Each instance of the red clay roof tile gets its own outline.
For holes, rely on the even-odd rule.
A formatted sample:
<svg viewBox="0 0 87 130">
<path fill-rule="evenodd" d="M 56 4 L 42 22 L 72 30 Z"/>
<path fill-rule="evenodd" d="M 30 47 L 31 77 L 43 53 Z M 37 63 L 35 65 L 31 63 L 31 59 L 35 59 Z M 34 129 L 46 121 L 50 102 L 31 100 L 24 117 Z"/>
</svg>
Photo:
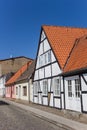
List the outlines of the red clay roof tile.
<svg viewBox="0 0 87 130">
<path fill-rule="evenodd" d="M 74 47 L 69 59 L 64 69 L 64 72 L 74 71 L 75 70 L 82 69 L 87 67 L 87 36 L 82 37 L 77 43 L 76 41 L 75 47 Z"/>
<path fill-rule="evenodd" d="M 5 85 L 8 86 L 14 83 L 15 83 L 15 82 L 22 74 L 27 68 L 31 65 L 32 61 L 30 61 L 28 62 L 19 69 L 11 78 L 7 81 Z"/>
<path fill-rule="evenodd" d="M 57 59 L 62 70 L 63 70 L 65 64 L 67 60 L 67 58 L 68 58 L 72 48 L 73 48 L 74 44 L 76 39 L 86 34 L 87 34 L 87 29 L 83 28 L 75 28 L 69 27 L 53 26 L 44 26 L 46 25 L 42 26 L 43 29 L 47 37 L 50 44 Z"/>
</svg>

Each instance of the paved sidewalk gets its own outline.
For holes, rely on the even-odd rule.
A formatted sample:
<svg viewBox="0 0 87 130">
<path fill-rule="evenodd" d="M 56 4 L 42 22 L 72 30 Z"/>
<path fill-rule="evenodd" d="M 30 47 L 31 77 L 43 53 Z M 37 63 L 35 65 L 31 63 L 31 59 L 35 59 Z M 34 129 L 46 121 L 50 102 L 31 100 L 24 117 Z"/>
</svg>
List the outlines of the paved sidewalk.
<svg viewBox="0 0 87 130">
<path fill-rule="evenodd" d="M 10 104 L 12 104 L 25 110 L 28 111 L 32 112 L 34 115 L 44 119 L 45 120 L 46 120 L 59 126 L 64 128 L 68 130 L 87 130 L 87 125 L 82 123 L 81 123 L 68 119 L 65 118 L 51 113 L 43 111 L 44 110 L 37 109 L 29 106 L 14 102 L 9 100 L 4 99 L 0 99 Z"/>
</svg>

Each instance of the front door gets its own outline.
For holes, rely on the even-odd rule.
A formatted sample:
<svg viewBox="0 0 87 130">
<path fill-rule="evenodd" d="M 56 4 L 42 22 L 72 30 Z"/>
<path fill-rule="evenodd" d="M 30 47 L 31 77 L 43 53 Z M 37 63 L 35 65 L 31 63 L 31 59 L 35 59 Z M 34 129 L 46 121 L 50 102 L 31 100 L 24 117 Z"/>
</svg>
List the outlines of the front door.
<svg viewBox="0 0 87 130">
<path fill-rule="evenodd" d="M 80 83 L 78 77 L 77 79 L 67 80 L 66 79 L 65 90 L 65 95 L 66 99 L 65 97 L 66 101 L 66 109 L 77 111 L 81 112 L 81 104 L 80 93 L 81 95 L 80 87 Z"/>
</svg>

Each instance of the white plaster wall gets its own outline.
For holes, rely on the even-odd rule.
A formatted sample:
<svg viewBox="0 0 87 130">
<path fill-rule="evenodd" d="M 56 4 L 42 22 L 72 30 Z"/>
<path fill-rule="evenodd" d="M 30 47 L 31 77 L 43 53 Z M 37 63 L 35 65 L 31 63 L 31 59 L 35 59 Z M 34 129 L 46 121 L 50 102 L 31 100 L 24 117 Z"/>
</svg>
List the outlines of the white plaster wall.
<svg viewBox="0 0 87 130">
<path fill-rule="evenodd" d="M 87 94 L 83 94 L 82 97 L 83 107 L 83 111 L 87 111 Z"/>
<path fill-rule="evenodd" d="M 44 31 L 42 31 L 41 37 L 41 41 L 46 37 Z"/>
<path fill-rule="evenodd" d="M 85 82 L 81 76 L 81 83 L 82 91 L 87 91 L 87 86 Z M 83 74 L 84 77 L 87 82 L 87 74 Z"/>
<path fill-rule="evenodd" d="M 87 93 L 84 94 L 82 94 L 82 99 L 83 107 L 83 111 L 86 111 L 87 113 Z M 87 86 L 85 82 L 81 76 L 81 83 L 82 91 L 86 91 L 87 92 Z M 87 74 L 83 74 L 83 76 L 87 82 Z"/>
<path fill-rule="evenodd" d="M 38 55 L 39 57 L 42 53 L 43 55 L 43 43 L 44 42 L 40 43 Z"/>
<path fill-rule="evenodd" d="M 32 79 L 30 79 L 29 82 L 29 97 L 30 95 L 29 99 L 32 103 L 33 101 L 33 88 Z"/>
<path fill-rule="evenodd" d="M 43 105 L 48 105 L 48 98 L 47 97 L 43 97 Z"/>
<path fill-rule="evenodd" d="M 5 77 L 6 76 L 0 78 L 0 96 L 3 97 L 5 96 Z"/>
<path fill-rule="evenodd" d="M 38 95 L 38 100 L 39 104 L 42 104 L 42 97 L 40 92 Z"/>
<path fill-rule="evenodd" d="M 46 38 L 44 41 L 44 52 L 48 51 L 51 47 L 50 46 Z"/>
<path fill-rule="evenodd" d="M 16 87 L 18 87 L 18 95 L 16 95 L 16 97 L 17 99 L 26 100 L 29 101 L 29 87 L 28 87 L 28 82 L 25 83 L 16 84 Z M 23 86 L 26 86 L 27 87 L 27 96 L 25 96 L 23 95 Z M 19 85 L 21 86 L 20 90 L 19 90 Z M 20 97 L 19 97 L 19 93 L 20 93 Z M 21 91 L 19 92 L 19 91 Z"/>
<path fill-rule="evenodd" d="M 39 69 L 39 79 L 45 78 L 44 77 L 44 68 L 40 68 L 42 69 Z"/>
<path fill-rule="evenodd" d="M 54 90 L 54 78 L 52 78 L 52 80 L 51 91 L 52 93 Z"/>
<path fill-rule="evenodd" d="M 51 58 L 52 62 L 56 61 L 56 59 L 52 51 L 51 52 Z"/>
<path fill-rule="evenodd" d="M 39 58 L 37 57 L 36 69 L 39 67 Z"/>
<path fill-rule="evenodd" d="M 46 67 L 45 68 L 45 77 L 50 77 L 51 75 L 51 66 L 50 65 Z"/>
<path fill-rule="evenodd" d="M 60 99 L 56 98 L 54 98 L 55 106 L 55 107 L 60 108 Z"/>
<path fill-rule="evenodd" d="M 51 83 L 51 79 L 48 79 L 48 92 L 50 92 Z"/>
<path fill-rule="evenodd" d="M 40 91 L 44 90 L 43 89 L 43 81 L 41 79 L 40 84 Z"/>
<path fill-rule="evenodd" d="M 64 109 L 64 94 L 61 94 L 62 104 L 62 109 Z"/>
<path fill-rule="evenodd" d="M 52 64 L 52 76 L 53 76 L 57 75 L 61 73 L 61 71 L 57 63 L 53 63 L 55 64 Z"/>
<path fill-rule="evenodd" d="M 34 97 L 34 103 L 38 103 L 38 97 Z"/>
<path fill-rule="evenodd" d="M 53 92 L 50 97 L 50 106 L 54 107 L 53 106 Z"/>
<path fill-rule="evenodd" d="M 38 80 L 39 76 L 38 78 L 38 70 L 36 70 L 34 76 L 34 80 Z"/>
<path fill-rule="evenodd" d="M 65 91 L 63 89 L 63 77 L 60 77 L 61 85 L 61 92 Z"/>
</svg>

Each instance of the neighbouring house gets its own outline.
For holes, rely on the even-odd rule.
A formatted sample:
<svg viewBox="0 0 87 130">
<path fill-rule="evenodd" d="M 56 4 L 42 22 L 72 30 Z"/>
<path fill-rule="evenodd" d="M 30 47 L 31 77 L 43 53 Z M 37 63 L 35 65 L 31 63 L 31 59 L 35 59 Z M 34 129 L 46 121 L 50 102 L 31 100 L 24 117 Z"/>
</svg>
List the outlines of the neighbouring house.
<svg viewBox="0 0 87 130">
<path fill-rule="evenodd" d="M 35 66 L 35 61 L 33 61 L 28 67 L 24 73 L 17 79 L 15 83 L 16 83 L 15 87 L 16 85 L 16 99 L 19 99 L 28 101 L 33 102 L 33 80 L 32 82 L 33 78 L 33 74 Z"/>
<path fill-rule="evenodd" d="M 87 50 L 87 37 L 84 38 L 86 39 L 80 42 L 81 37 L 84 37 L 87 33 L 87 29 L 83 28 L 64 27 L 58 26 L 48 26 L 44 25 L 43 27 L 42 25 L 40 36 L 37 54 L 36 58 L 36 62 L 34 74 L 34 82 L 33 80 L 34 88 L 34 95 L 33 99 L 34 103 L 45 105 L 58 108 L 59 109 L 65 109 L 77 111 L 82 112 L 87 112 L 87 104 L 86 100 L 87 96 L 87 73 L 86 75 L 87 67 L 87 60 L 86 56 Z"/>
<path fill-rule="evenodd" d="M 84 36 L 78 39 L 77 40 L 75 43 L 74 47 L 70 55 L 70 58 L 68 59 L 64 69 L 64 71 L 62 75 L 64 78 L 65 98 L 65 105 L 66 109 L 70 109 L 75 111 L 86 112 L 87 114 L 87 56 L 86 58 L 87 52 L 87 35 Z"/>
<path fill-rule="evenodd" d="M 8 59 L 4 59 L 0 60 L 0 76 L 4 75 L 11 72 L 15 73 L 16 72 L 25 64 L 29 61 L 31 61 L 33 60 L 29 58 L 24 56 L 21 56 L 17 57 L 13 57 Z"/>
<path fill-rule="evenodd" d="M 10 79 L 11 77 L 11 75 L 12 77 L 14 73 L 10 72 L 10 73 L 0 76 L 0 97 L 5 97 L 5 85 L 6 81 Z"/>
<path fill-rule="evenodd" d="M 16 81 L 24 72 L 25 71 L 26 71 L 28 67 L 32 62 L 33 61 L 29 61 L 19 69 L 11 78 L 7 81 L 5 85 L 6 87 L 6 97 L 9 98 L 16 98 Z"/>
</svg>

